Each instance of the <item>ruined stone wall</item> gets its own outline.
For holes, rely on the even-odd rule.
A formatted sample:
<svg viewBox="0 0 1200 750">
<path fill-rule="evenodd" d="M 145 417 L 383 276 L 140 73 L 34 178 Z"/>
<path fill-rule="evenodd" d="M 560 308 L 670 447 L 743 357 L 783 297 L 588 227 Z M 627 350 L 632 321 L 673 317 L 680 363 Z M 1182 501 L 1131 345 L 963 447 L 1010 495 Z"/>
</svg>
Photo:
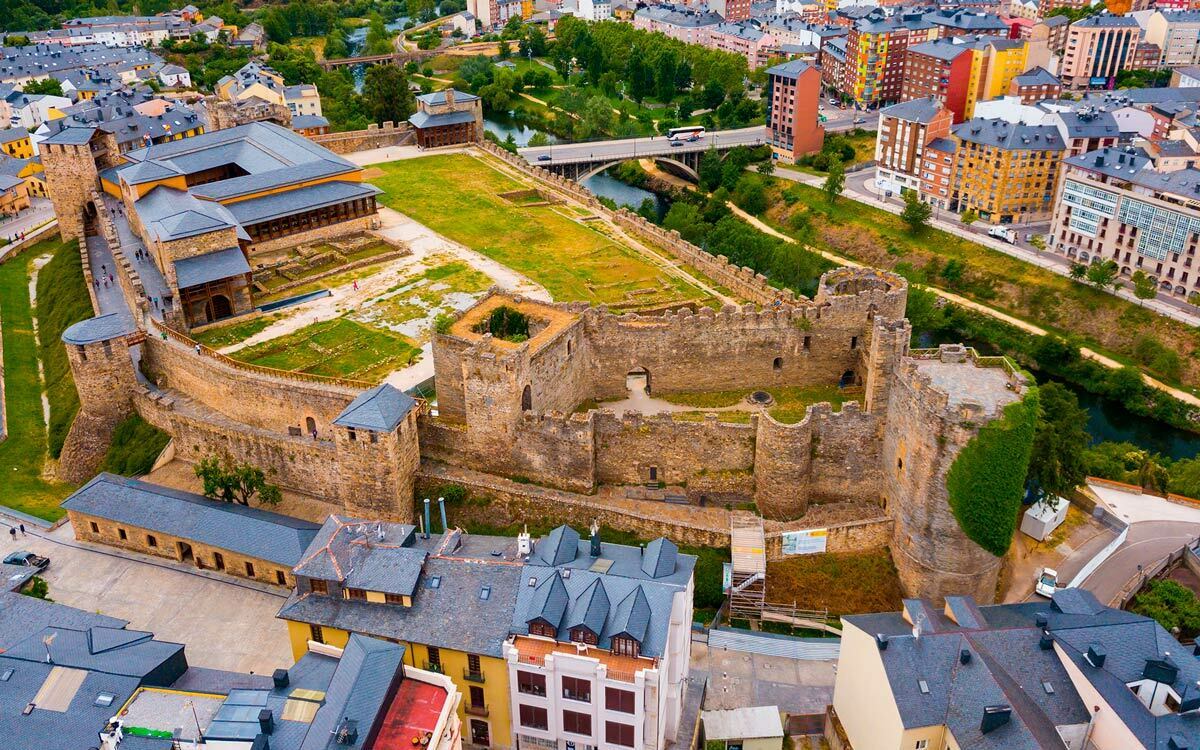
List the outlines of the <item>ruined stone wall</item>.
<svg viewBox="0 0 1200 750">
<path fill-rule="evenodd" d="M 676 420 L 669 414 L 647 416 L 634 413 L 618 417 L 608 410 L 594 411 L 596 478 L 598 484 L 629 485 L 657 482 L 685 487 L 690 496 L 711 492 L 721 497 L 711 499 L 749 500 L 754 493 L 755 429 L 753 425 L 722 423 L 712 414 L 702 422 Z"/>
<path fill-rule="evenodd" d="M 289 428 L 296 428 L 304 435 L 308 435 L 306 419 L 312 417 L 320 436 L 332 439 L 332 421 L 363 389 L 323 382 L 309 382 L 299 378 L 276 377 L 258 372 L 249 367 L 240 368 L 204 348 L 201 356 L 180 343 L 151 336 L 142 346 L 143 367 L 161 387 L 173 389 L 238 422 L 286 435 Z"/>
<path fill-rule="evenodd" d="M 982 604 L 993 602 L 1001 561 L 966 536 L 949 506 L 945 477 L 960 450 L 993 415 L 986 415 L 978 404 L 966 403 L 951 407 L 946 394 L 932 387 L 928 379 L 920 374 L 912 360 L 905 360 L 897 371 L 888 402 L 888 419 L 882 440 L 880 465 L 885 506 L 894 521 L 891 549 L 905 595 L 938 600 L 949 594 L 970 595 Z"/>
<path fill-rule="evenodd" d="M 893 523 L 892 518 L 882 515 L 875 518 L 829 525 L 827 529 L 827 553 L 851 553 L 886 548 L 891 540 Z M 790 559 L 782 554 L 782 536 L 789 531 L 806 530 L 811 527 L 801 522 L 781 525 L 778 529 L 768 530 L 765 535 L 767 560 L 772 561 Z"/>
<path fill-rule="evenodd" d="M 372 149 L 404 145 L 413 139 L 415 133 L 407 122 L 398 124 L 386 120 L 382 126 L 372 123 L 364 130 L 329 133 L 308 136 L 310 140 L 337 154 L 345 154 Z"/>
<path fill-rule="evenodd" d="M 116 426 L 132 412 L 131 396 L 138 387 L 128 346 L 122 337 L 83 345 L 65 345 L 76 389 L 79 395 L 80 408 L 64 442 L 58 470 L 59 477 L 65 481 L 79 483 L 91 478 L 97 471 L 111 442 L 112 433 Z"/>
<path fill-rule="evenodd" d="M 251 247 L 250 259 L 252 267 L 258 258 L 281 250 L 290 249 L 300 244 L 319 242 L 379 228 L 380 221 L 377 215 L 368 215 L 305 231 L 270 240 L 256 242 Z M 373 258 L 372 262 L 381 262 L 377 259 Z M 305 280 L 311 282 L 316 278 Z"/>
</svg>

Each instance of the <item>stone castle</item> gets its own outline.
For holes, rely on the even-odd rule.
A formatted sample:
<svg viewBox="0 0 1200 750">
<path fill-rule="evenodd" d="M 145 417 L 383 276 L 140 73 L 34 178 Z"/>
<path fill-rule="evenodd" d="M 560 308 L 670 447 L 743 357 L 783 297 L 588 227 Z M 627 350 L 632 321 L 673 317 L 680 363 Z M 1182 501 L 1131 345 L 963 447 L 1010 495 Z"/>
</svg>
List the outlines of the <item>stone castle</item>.
<svg viewBox="0 0 1200 750">
<path fill-rule="evenodd" d="M 910 325 L 903 319 L 908 287 L 900 276 L 857 268 L 825 273 L 815 299 L 721 310 L 680 310 L 656 316 L 613 313 L 586 305 L 540 303 L 493 292 L 433 337 L 437 409 L 390 388 L 270 370 L 232 361 L 150 321 L 146 330 L 101 316 L 76 325 L 63 336 L 82 404 L 69 453 L 64 451 L 63 472 L 78 479 L 92 476 L 115 423 L 133 411 L 172 436 L 175 456 L 189 462 L 218 452 L 268 469 L 281 486 L 320 500 L 328 511 L 411 522 L 415 481 L 443 466 L 487 477 L 516 479 L 532 498 L 552 488 L 563 497 L 600 498 L 613 488 L 671 484 L 696 504 L 754 502 L 766 519 L 789 522 L 830 504 L 860 506 L 886 519 L 887 537 L 907 596 L 966 594 L 991 602 L 1001 561 L 966 537 L 948 506 L 945 477 L 960 449 L 1007 405 L 1022 398 L 1029 386 L 1005 360 L 981 360 L 962 347 L 909 351 Z M 862 403 L 848 402 L 837 413 L 827 404 L 814 404 L 796 424 L 781 423 L 762 410 L 742 424 L 722 422 L 715 413 L 698 422 L 582 406 L 627 395 L 627 377 L 642 378 L 651 394 L 838 384 L 862 388 Z M 528 339 L 516 344 L 488 334 L 483 322 L 500 306 L 520 311 L 529 322 Z"/>
</svg>

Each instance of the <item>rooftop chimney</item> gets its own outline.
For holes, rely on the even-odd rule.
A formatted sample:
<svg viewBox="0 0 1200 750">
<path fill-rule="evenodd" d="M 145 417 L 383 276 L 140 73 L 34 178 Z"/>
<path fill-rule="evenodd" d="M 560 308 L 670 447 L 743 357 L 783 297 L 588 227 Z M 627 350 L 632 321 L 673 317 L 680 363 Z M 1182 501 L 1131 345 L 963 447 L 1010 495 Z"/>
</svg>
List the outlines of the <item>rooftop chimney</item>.
<svg viewBox="0 0 1200 750">
<path fill-rule="evenodd" d="M 258 719 L 261 734 L 268 735 L 272 733 L 274 728 L 273 715 L 270 709 L 264 708 L 259 710 Z"/>
<path fill-rule="evenodd" d="M 518 555 L 523 556 L 529 556 L 532 552 L 532 540 L 526 525 L 521 533 L 517 536 L 518 546 Z"/>
<path fill-rule="evenodd" d="M 888 646 L 889 639 L 887 635 L 881 633 L 876 635 L 875 640 L 876 640 L 877 646 L 880 651 L 886 650 Z"/>
<path fill-rule="evenodd" d="M 971 652 L 967 649 L 963 649 L 960 651 L 960 655 L 959 659 L 961 664 L 965 665 L 971 662 Z"/>
<path fill-rule="evenodd" d="M 1053 646 L 1053 639 L 1048 631 L 1043 631 L 1039 640 L 1039 647 L 1043 650 L 1050 650 Z"/>
<path fill-rule="evenodd" d="M 1038 628 L 1045 628 L 1048 623 L 1048 616 L 1042 612 L 1038 612 L 1035 617 L 1035 622 Z"/>
<path fill-rule="evenodd" d="M 282 668 L 274 670 L 272 677 L 274 686 L 277 689 L 282 689 L 287 687 L 290 681 L 289 674 L 287 669 Z"/>
<path fill-rule="evenodd" d="M 445 100 L 447 105 L 453 106 L 455 102 L 455 92 L 453 88 L 448 88 L 445 92 Z"/>
<path fill-rule="evenodd" d="M 1181 734 L 1176 733 L 1170 736 L 1167 746 L 1169 750 L 1190 750 L 1191 745 L 1188 739 Z"/>
<path fill-rule="evenodd" d="M 1086 655 L 1088 663 L 1097 668 L 1103 667 L 1106 657 L 1106 653 L 1102 646 L 1098 644 L 1093 644 L 1088 647 Z"/>
<path fill-rule="evenodd" d="M 250 750 L 268 750 L 270 749 L 268 737 L 264 734 L 259 733 L 254 739 L 250 748 Z"/>
<path fill-rule="evenodd" d="M 423 538 L 428 539 L 430 538 L 431 524 L 431 502 L 430 498 L 424 498 L 424 519 Z"/>
<path fill-rule="evenodd" d="M 986 734 L 1008 723 L 1011 718 L 1011 707 L 1006 705 L 985 706 L 980 728 L 981 733 Z"/>
<path fill-rule="evenodd" d="M 448 528 L 447 517 L 445 507 L 445 502 L 444 497 L 439 497 L 438 500 L 440 519 L 443 533 L 448 533 Z"/>
</svg>

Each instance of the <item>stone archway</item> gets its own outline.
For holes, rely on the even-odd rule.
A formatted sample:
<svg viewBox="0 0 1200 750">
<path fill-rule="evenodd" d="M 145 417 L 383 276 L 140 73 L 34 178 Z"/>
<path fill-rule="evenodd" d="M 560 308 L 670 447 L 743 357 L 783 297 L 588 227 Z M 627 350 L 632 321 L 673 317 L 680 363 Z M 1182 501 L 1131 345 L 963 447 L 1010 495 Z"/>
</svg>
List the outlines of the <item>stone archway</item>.
<svg viewBox="0 0 1200 750">
<path fill-rule="evenodd" d="M 229 317 L 233 314 L 232 304 L 227 296 L 220 294 L 212 296 L 209 301 L 208 310 L 208 315 L 209 321 L 214 321 Z"/>
</svg>

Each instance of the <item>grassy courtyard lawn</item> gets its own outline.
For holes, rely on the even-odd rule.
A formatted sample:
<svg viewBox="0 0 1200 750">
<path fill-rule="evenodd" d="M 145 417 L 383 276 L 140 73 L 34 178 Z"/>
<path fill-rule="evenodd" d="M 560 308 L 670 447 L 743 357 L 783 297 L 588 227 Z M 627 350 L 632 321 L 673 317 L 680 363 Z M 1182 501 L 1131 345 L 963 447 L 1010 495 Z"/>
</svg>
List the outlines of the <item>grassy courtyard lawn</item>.
<svg viewBox="0 0 1200 750">
<path fill-rule="evenodd" d="M 779 422 L 790 424 L 800 422 L 804 417 L 808 406 L 822 402 L 830 402 L 835 410 L 839 409 L 845 401 L 862 400 L 862 388 L 839 388 L 833 385 L 827 386 L 781 387 L 731 391 L 681 393 L 665 394 L 659 397 L 672 403 L 688 406 L 694 406 L 701 410 L 728 407 L 746 403 L 745 398 L 754 390 L 763 390 L 770 394 L 775 401 L 767 412 Z M 721 421 L 748 424 L 751 410 L 717 412 Z M 702 421 L 705 411 L 676 413 L 676 417 L 680 419 Z"/>
<path fill-rule="evenodd" d="M 76 243 L 40 243 L 35 250 L 52 251 L 54 256 L 38 273 L 35 315 L 38 322 L 39 354 L 42 363 L 50 410 L 48 444 L 50 456 L 57 458 L 79 407 L 79 401 L 61 337 L 64 330 L 71 325 L 94 315 L 90 297 L 82 272 L 81 254 Z"/>
<path fill-rule="evenodd" d="M 465 308 L 492 284 L 489 277 L 460 261 L 453 261 L 440 265 L 436 265 L 411 278 L 407 278 L 384 293 L 361 304 L 349 317 L 358 322 L 387 329 L 417 341 L 426 341 L 435 318 L 439 314 Z"/>
<path fill-rule="evenodd" d="M 601 303 L 633 309 L 654 307 L 706 297 L 700 289 L 678 281 L 631 249 L 560 213 L 562 208 L 515 206 L 498 195 L 525 187 L 476 158 L 462 153 L 398 161 L 379 165 L 386 175 L 372 182 L 385 191 L 382 202 L 442 234 L 508 266 L 545 286 L 555 300 Z"/>
<path fill-rule="evenodd" d="M 279 314 L 261 316 L 247 321 L 208 329 L 198 333 L 190 334 L 193 339 L 201 343 L 214 348 L 219 348 L 243 341 L 261 331 L 281 317 Z"/>
<path fill-rule="evenodd" d="M 900 608 L 902 596 L 897 573 L 887 548 L 860 553 L 836 553 L 798 556 L 768 563 L 766 598 L 768 602 L 792 604 L 802 609 L 828 609 L 832 615 L 843 615 L 895 611 Z"/>
<path fill-rule="evenodd" d="M 344 318 L 307 325 L 289 335 L 237 351 L 232 357 L 244 362 L 277 369 L 374 382 L 415 360 L 421 351 L 411 341 L 400 335 L 366 326 Z"/>
<path fill-rule="evenodd" d="M 1196 389 L 1200 384 L 1200 338 L 1194 328 L 1052 272 L 973 242 L 928 227 L 915 236 L 897 215 L 845 198 L 830 207 L 821 189 L 775 179 L 769 189 L 765 221 L 807 243 L 872 266 L 893 270 L 912 281 L 941 287 L 1056 332 L 1070 334 L 1122 361 L 1135 362 L 1157 377 Z M 1152 359 L 1147 355 L 1164 347 L 1174 351 L 1178 356 Z M 802 231 L 792 231 L 793 226 L 805 227 Z"/>
<path fill-rule="evenodd" d="M 37 343 L 34 336 L 28 285 L 31 259 L 60 248 L 58 241 L 45 241 L 0 266 L 0 327 L 2 331 L 4 366 L 4 408 L 8 434 L 0 444 L 0 474 L 5 478 L 1 503 L 13 509 L 50 520 L 56 520 L 64 514 L 57 505 L 73 489 L 68 485 L 43 478 L 47 454 L 47 432 L 43 419 L 40 384 L 37 367 L 38 362 Z"/>
</svg>

